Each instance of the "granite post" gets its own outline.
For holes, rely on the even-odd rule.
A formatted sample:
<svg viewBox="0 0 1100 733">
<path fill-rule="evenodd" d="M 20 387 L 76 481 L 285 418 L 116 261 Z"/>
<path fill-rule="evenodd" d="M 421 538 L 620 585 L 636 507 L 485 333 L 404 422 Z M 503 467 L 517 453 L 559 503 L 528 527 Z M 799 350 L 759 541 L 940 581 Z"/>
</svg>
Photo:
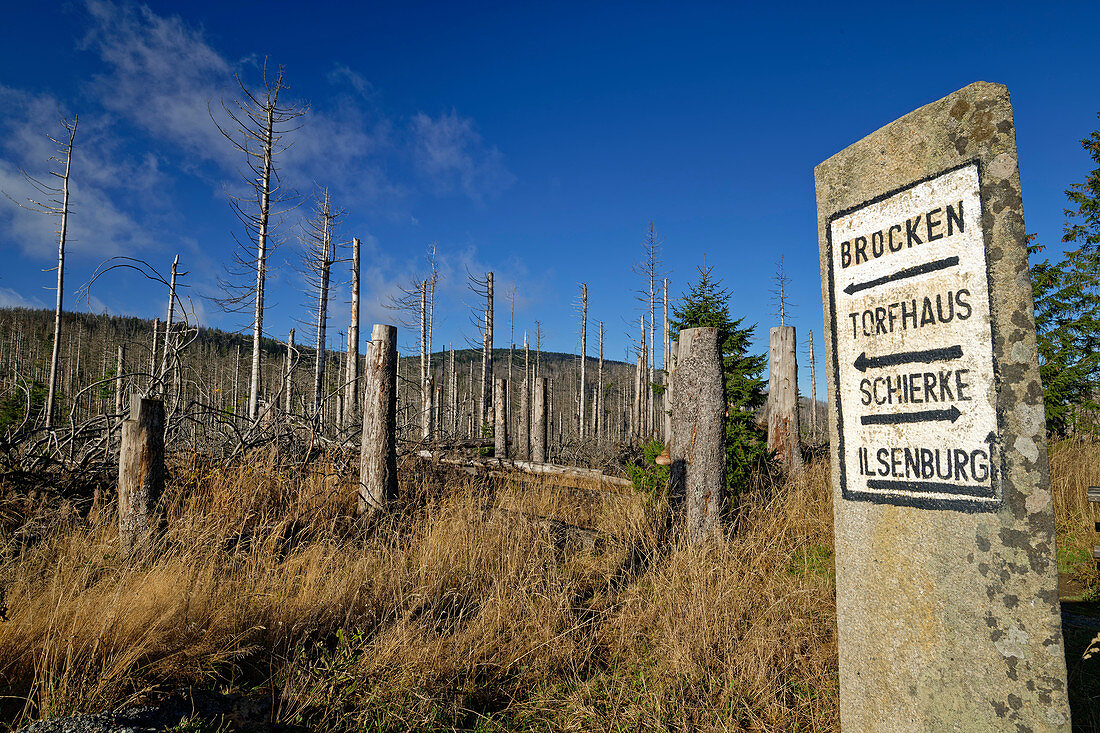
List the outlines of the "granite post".
<svg viewBox="0 0 1100 733">
<path fill-rule="evenodd" d="M 815 172 L 826 339 L 835 524 L 841 722 L 843 731 L 1070 731 L 1045 426 L 1012 110 L 1006 87 L 979 81 L 888 124 L 819 165 Z"/>
</svg>

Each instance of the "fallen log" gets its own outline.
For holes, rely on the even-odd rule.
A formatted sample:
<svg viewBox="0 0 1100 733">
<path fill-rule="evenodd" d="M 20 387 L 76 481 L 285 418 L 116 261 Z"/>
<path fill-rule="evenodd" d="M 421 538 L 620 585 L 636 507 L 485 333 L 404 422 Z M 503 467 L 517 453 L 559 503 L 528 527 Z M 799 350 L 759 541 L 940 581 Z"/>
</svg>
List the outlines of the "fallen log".
<svg viewBox="0 0 1100 733">
<path fill-rule="evenodd" d="M 631 479 L 609 476 L 597 470 L 578 467 L 511 459 L 500 459 L 488 457 L 472 458 L 461 458 L 444 456 L 439 453 L 428 450 L 420 450 L 416 455 L 435 462 L 480 471 L 504 471 L 513 470 L 533 474 L 566 479 L 589 481 L 617 488 L 633 488 Z"/>
</svg>

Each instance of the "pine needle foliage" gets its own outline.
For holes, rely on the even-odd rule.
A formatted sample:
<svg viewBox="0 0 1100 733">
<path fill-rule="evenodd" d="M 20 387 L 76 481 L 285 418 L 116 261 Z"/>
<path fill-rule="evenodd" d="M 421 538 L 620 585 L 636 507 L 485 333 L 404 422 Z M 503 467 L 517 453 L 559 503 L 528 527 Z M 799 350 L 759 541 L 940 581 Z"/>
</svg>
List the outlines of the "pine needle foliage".
<svg viewBox="0 0 1100 733">
<path fill-rule="evenodd" d="M 698 267 L 699 278 L 674 306 L 670 322 L 670 331 L 674 338 L 683 329 L 701 327 L 719 327 L 727 410 L 726 428 L 727 458 L 727 490 L 737 492 L 749 482 L 752 475 L 764 467 L 768 460 L 766 437 L 755 425 L 756 414 L 766 401 L 764 372 L 766 365 L 766 355 L 749 353 L 755 325 L 744 325 L 744 318 L 733 320 L 729 309 L 730 293 L 713 274 L 713 266 Z"/>
</svg>

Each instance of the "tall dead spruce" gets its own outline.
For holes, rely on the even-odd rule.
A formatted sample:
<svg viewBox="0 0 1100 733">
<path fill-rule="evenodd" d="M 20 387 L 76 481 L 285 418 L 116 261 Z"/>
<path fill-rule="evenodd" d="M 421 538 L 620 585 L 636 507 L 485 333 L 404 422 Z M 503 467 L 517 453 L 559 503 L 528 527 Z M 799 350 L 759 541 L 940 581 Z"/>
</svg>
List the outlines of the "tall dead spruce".
<svg viewBox="0 0 1100 733">
<path fill-rule="evenodd" d="M 58 179 L 58 183 L 50 183 L 31 176 L 25 171 L 21 171 L 23 177 L 36 193 L 26 199 L 26 204 L 11 199 L 14 203 L 28 210 L 56 217 L 58 221 L 58 257 L 56 269 L 57 276 L 53 334 L 45 414 L 45 427 L 52 427 L 55 408 L 55 396 L 58 391 L 60 340 L 64 285 L 64 269 L 69 211 L 70 185 L 70 175 L 74 142 L 79 118 L 75 115 L 71 122 L 63 117 L 60 122 L 65 134 L 48 137 L 57 147 L 56 153 L 48 160 L 60 167 L 61 171 L 50 170 L 48 174 Z"/>
<path fill-rule="evenodd" d="M 485 307 L 480 315 L 475 308 L 472 322 L 481 338 L 481 383 L 478 392 L 478 418 L 481 426 L 492 425 L 493 336 L 494 316 L 494 274 L 489 271 L 482 279 L 469 273 L 467 277 L 469 289 L 477 295 L 485 299 Z"/>
<path fill-rule="evenodd" d="M 303 263 L 310 295 L 316 302 L 313 325 L 315 338 L 315 362 L 313 392 L 313 404 L 314 420 L 317 425 L 323 425 L 322 410 L 325 400 L 326 338 L 331 275 L 331 269 L 335 259 L 334 229 L 339 220 L 339 213 L 334 211 L 327 189 L 321 189 L 316 195 L 314 214 L 302 227 L 301 240 L 303 247 Z"/>
<path fill-rule="evenodd" d="M 360 316 L 359 309 L 360 287 L 360 239 L 352 238 L 351 274 L 351 311 L 347 335 L 348 339 L 345 373 L 346 377 L 344 407 L 344 422 L 347 426 L 352 423 L 358 411 L 359 379 L 359 336 Z"/>
<path fill-rule="evenodd" d="M 250 190 L 247 196 L 229 196 L 230 205 L 245 228 L 246 238 L 233 237 L 238 245 L 234 250 L 232 263 L 226 266 L 227 278 L 218 278 L 223 295 L 215 301 L 224 309 L 231 312 L 252 312 L 252 356 L 248 403 L 248 418 L 254 421 L 258 414 L 260 387 L 265 285 L 269 258 L 274 245 L 272 217 L 283 213 L 292 196 L 282 190 L 274 161 L 276 156 L 287 149 L 289 143 L 282 142 L 284 136 L 296 129 L 292 122 L 308 112 L 308 107 L 280 104 L 280 96 L 287 88 L 284 68 L 280 67 L 274 80 L 270 79 L 264 64 L 262 91 L 251 91 L 238 76 L 237 80 L 242 96 L 230 104 L 223 102 L 220 106 L 228 121 L 220 123 L 211 111 L 211 117 L 223 136 L 245 155 L 246 167 L 240 174 Z"/>
</svg>

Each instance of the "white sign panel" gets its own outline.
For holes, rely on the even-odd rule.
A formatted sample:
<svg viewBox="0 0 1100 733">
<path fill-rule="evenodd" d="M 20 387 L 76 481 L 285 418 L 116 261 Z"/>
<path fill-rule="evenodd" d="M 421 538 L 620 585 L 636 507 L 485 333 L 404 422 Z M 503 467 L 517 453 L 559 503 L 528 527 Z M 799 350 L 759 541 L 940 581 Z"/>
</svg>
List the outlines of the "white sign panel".
<svg viewBox="0 0 1100 733">
<path fill-rule="evenodd" d="M 975 161 L 832 216 L 828 226 L 834 365 L 834 395 L 839 404 L 838 454 L 843 495 L 846 499 L 966 511 L 992 510 L 1000 501 L 998 430 L 986 250 L 981 222 L 980 171 Z"/>
</svg>

